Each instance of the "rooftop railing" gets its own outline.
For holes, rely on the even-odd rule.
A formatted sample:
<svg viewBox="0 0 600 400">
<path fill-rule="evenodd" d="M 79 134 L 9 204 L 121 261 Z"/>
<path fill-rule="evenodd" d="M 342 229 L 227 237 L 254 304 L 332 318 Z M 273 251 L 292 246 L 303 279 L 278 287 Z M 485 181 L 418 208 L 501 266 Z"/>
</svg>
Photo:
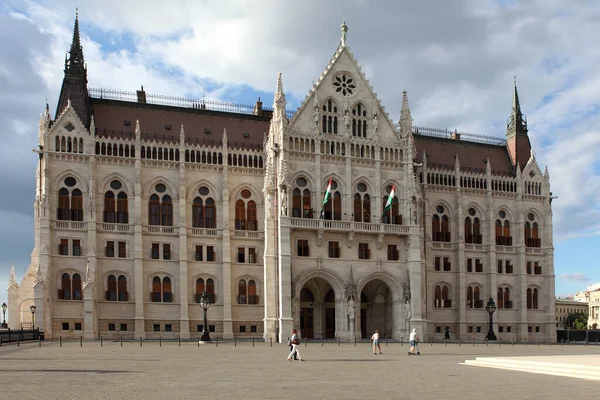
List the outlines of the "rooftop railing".
<svg viewBox="0 0 600 400">
<path fill-rule="evenodd" d="M 256 115 L 255 109 L 255 105 L 251 105 L 234 103 L 203 99 L 199 99 L 144 93 L 144 104 L 151 104 L 175 107 L 190 108 L 231 113 L 245 114 L 250 115 Z M 90 88 L 88 91 L 91 98 L 138 103 L 138 94 L 134 92 L 116 90 L 112 89 Z M 286 115 L 288 119 L 292 118 L 294 111 L 286 110 Z M 273 112 L 272 108 L 262 106 L 262 112 Z"/>
<path fill-rule="evenodd" d="M 463 140 L 467 141 L 495 145 L 506 145 L 506 140 L 499 137 L 483 135 L 478 134 L 461 132 L 444 129 L 417 126 L 413 126 L 412 131 L 414 135 L 418 135 L 450 139 Z"/>
</svg>

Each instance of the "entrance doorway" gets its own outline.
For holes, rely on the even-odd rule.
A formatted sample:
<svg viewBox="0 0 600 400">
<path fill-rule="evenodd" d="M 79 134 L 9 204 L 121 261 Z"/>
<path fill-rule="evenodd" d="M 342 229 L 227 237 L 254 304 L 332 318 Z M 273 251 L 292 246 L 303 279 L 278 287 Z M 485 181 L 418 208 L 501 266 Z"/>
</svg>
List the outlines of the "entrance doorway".
<svg viewBox="0 0 600 400">
<path fill-rule="evenodd" d="M 313 317 L 313 308 L 301 308 L 300 313 L 300 322 L 301 336 L 304 338 L 314 338 Z"/>
<path fill-rule="evenodd" d="M 300 291 L 299 318 L 299 323 L 301 336 L 305 338 L 335 338 L 336 330 L 336 314 L 335 312 L 336 302 L 334 290 L 328 281 L 322 278 L 313 278 L 306 282 Z"/>
<path fill-rule="evenodd" d="M 381 338 L 385 338 L 392 337 L 394 324 L 393 317 L 393 296 L 387 285 L 381 280 L 376 279 L 367 283 L 363 288 L 361 292 L 361 333 L 363 338 L 368 338 L 370 333 L 379 330 Z"/>
</svg>

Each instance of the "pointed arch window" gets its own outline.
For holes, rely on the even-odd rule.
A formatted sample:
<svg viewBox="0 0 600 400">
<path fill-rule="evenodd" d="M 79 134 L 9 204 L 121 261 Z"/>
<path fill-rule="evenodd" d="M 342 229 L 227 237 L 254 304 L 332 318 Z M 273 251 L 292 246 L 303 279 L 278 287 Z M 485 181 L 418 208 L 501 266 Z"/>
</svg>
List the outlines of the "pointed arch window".
<svg viewBox="0 0 600 400">
<path fill-rule="evenodd" d="M 171 197 L 167 193 L 159 197 L 159 194 L 155 193 L 150 196 L 149 203 L 149 212 L 148 217 L 149 221 L 149 225 L 173 226 L 173 206 Z M 165 185 L 161 184 L 156 185 L 157 192 L 162 193 L 166 190 Z"/>
<path fill-rule="evenodd" d="M 114 223 L 116 219 L 116 207 L 115 196 L 112 191 L 105 192 L 104 201 L 104 222 L 110 223 Z"/>
<path fill-rule="evenodd" d="M 61 289 L 58 290 L 58 298 L 62 300 L 70 300 L 72 299 L 71 280 L 71 276 L 67 273 L 63 273 L 61 277 Z"/>
<path fill-rule="evenodd" d="M 331 193 L 326 204 L 324 205 L 323 210 L 323 218 L 326 220 L 341 220 L 342 211 L 341 194 L 338 188 L 338 184 L 335 180 L 331 180 Z"/>
<path fill-rule="evenodd" d="M 292 217 L 299 218 L 313 218 L 312 199 L 311 193 L 308 187 L 307 188 L 308 183 L 307 179 L 303 177 L 300 177 L 295 180 L 296 186 L 292 192 Z"/>
<path fill-rule="evenodd" d="M 327 133 L 338 134 L 338 128 L 337 103 L 332 99 L 327 99 L 322 106 L 323 113 L 322 118 L 322 132 Z"/>
<path fill-rule="evenodd" d="M 510 226 L 510 222 L 507 215 L 506 211 L 500 210 L 498 214 L 497 218 L 495 222 L 495 231 L 496 245 L 507 246 L 513 246 Z"/>
<path fill-rule="evenodd" d="M 70 205 L 69 190 L 65 188 L 61 188 L 59 191 L 58 199 L 57 220 L 70 220 Z"/>
<path fill-rule="evenodd" d="M 238 304 L 247 304 L 247 287 L 245 279 L 241 279 L 238 283 Z"/>
<path fill-rule="evenodd" d="M 149 225 L 160 225 L 161 220 L 160 215 L 160 208 L 161 210 L 159 197 L 157 194 L 153 194 L 150 198 L 149 203 Z"/>
<path fill-rule="evenodd" d="M 537 288 L 528 288 L 526 293 L 527 299 L 527 309 L 533 309 L 537 310 L 538 308 L 538 303 L 539 293 Z"/>
<path fill-rule="evenodd" d="M 451 300 L 449 296 L 449 287 L 446 285 L 436 285 L 434 288 L 434 308 L 451 308 Z"/>
<path fill-rule="evenodd" d="M 198 194 L 194 199 L 192 203 L 192 226 L 196 228 L 216 228 L 216 212 L 214 199 L 210 197 L 211 193 L 209 188 L 205 186 L 201 186 L 198 190 Z"/>
<path fill-rule="evenodd" d="M 117 301 L 117 281 L 115 275 L 110 275 L 108 276 L 107 281 L 107 290 L 105 293 L 105 300 L 108 301 Z"/>
<path fill-rule="evenodd" d="M 467 308 L 483 308 L 483 301 L 481 297 L 481 291 L 480 287 L 476 286 L 468 286 L 467 291 L 467 305 L 466 303 Z"/>
<path fill-rule="evenodd" d="M 118 278 L 118 301 L 128 301 L 127 283 L 127 279 L 124 275 L 120 275 Z"/>
<path fill-rule="evenodd" d="M 527 216 L 527 220 L 525 223 L 524 233 L 525 241 L 525 245 L 528 247 L 541 247 L 541 241 L 539 233 L 539 227 L 536 218 L 535 214 L 529 213 Z"/>
<path fill-rule="evenodd" d="M 432 217 L 432 240 L 442 242 L 451 242 L 450 225 L 449 219 L 446 213 L 445 207 L 442 205 L 438 205 L 435 210 L 435 212 Z"/>
<path fill-rule="evenodd" d="M 198 197 L 193 199 L 192 210 L 192 226 L 200 228 L 204 227 L 204 209 L 203 202 L 202 198 Z"/>
<path fill-rule="evenodd" d="M 235 204 L 235 230 L 245 230 L 254 231 L 258 230 L 257 207 L 255 200 L 251 200 L 252 194 L 248 189 L 245 189 L 241 191 L 241 198 L 237 200 Z"/>
<path fill-rule="evenodd" d="M 82 282 L 81 277 L 78 273 L 74 274 L 72 279 L 73 295 L 73 300 L 82 300 Z"/>
<path fill-rule="evenodd" d="M 392 186 L 390 184 L 386 189 L 387 194 L 383 196 L 382 201 L 382 217 L 381 222 L 385 224 L 395 224 L 402 225 L 402 215 L 400 214 L 398 197 L 394 194 L 391 207 L 386 211 L 385 211 L 388 200 L 392 190 Z"/>
<path fill-rule="evenodd" d="M 352 113 L 352 135 L 356 137 L 367 137 L 367 108 L 360 102 L 353 106 Z"/>
<path fill-rule="evenodd" d="M 128 198 L 126 192 L 119 192 L 117 196 L 117 206 L 116 223 L 128 224 Z"/>
<path fill-rule="evenodd" d="M 511 309 L 512 307 L 512 302 L 510 299 L 510 289 L 507 287 L 499 287 L 497 291 L 497 307 L 500 309 L 504 308 L 505 309 Z"/>
</svg>

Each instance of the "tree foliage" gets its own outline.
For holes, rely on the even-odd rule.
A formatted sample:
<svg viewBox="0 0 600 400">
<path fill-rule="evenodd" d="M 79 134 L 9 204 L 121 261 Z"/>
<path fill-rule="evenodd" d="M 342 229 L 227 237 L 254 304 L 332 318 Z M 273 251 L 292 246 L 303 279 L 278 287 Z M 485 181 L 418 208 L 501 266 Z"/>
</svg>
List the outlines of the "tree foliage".
<svg viewBox="0 0 600 400">
<path fill-rule="evenodd" d="M 565 327 L 578 330 L 584 330 L 588 328 L 588 317 L 587 313 L 583 312 L 573 313 L 569 314 L 565 321 Z"/>
</svg>

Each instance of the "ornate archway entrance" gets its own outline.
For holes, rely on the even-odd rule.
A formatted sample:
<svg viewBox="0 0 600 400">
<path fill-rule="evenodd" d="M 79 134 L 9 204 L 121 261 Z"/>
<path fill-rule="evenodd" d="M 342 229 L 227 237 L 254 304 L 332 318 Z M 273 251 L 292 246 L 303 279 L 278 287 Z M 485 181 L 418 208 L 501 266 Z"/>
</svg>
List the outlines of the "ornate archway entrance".
<svg viewBox="0 0 600 400">
<path fill-rule="evenodd" d="M 369 338 L 375 330 L 379 330 L 381 338 L 393 337 L 394 331 L 394 321 L 393 298 L 392 292 L 386 283 L 378 279 L 375 279 L 365 284 L 361 292 L 360 320 L 361 334 L 361 338 Z"/>
<path fill-rule="evenodd" d="M 304 284 L 300 292 L 299 305 L 299 321 L 296 322 L 299 326 L 301 337 L 308 338 L 334 338 L 336 331 L 336 302 L 334 289 L 328 281 L 322 278 L 317 277 L 309 280 Z"/>
</svg>

